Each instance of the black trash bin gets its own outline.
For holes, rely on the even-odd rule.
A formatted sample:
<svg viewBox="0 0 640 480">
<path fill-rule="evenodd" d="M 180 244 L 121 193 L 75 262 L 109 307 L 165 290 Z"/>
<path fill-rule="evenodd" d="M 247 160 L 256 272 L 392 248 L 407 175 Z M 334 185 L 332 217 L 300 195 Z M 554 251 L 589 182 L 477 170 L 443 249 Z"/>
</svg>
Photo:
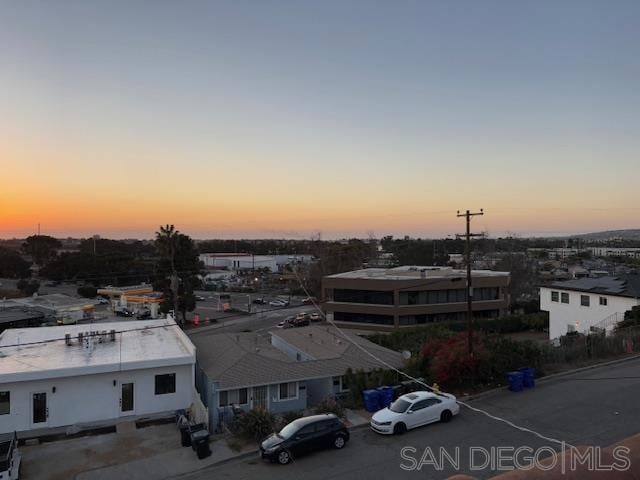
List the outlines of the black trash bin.
<svg viewBox="0 0 640 480">
<path fill-rule="evenodd" d="M 182 416 L 177 422 L 181 437 L 181 444 L 183 447 L 187 447 L 191 445 L 190 434 L 190 425 L 186 417 Z"/>
<path fill-rule="evenodd" d="M 190 439 L 189 442 L 190 445 L 194 451 L 196 450 L 196 446 L 194 443 L 194 435 L 199 432 L 203 431 L 207 431 L 206 432 L 208 436 L 208 429 L 206 424 L 205 423 L 202 423 L 198 424 L 194 424 L 190 425 L 189 430 Z"/>
<path fill-rule="evenodd" d="M 211 452 L 209 444 L 209 431 L 205 429 L 201 429 L 196 431 L 191 434 L 191 443 L 192 447 L 196 452 L 199 459 L 203 459 L 211 455 Z"/>
</svg>

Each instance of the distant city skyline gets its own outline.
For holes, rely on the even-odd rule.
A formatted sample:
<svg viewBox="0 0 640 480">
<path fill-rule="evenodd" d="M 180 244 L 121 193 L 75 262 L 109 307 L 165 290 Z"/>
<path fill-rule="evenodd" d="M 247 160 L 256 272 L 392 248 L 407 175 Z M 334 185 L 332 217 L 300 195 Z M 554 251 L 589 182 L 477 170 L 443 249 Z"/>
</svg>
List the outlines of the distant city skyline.
<svg viewBox="0 0 640 480">
<path fill-rule="evenodd" d="M 592 0 L 513 2 L 503 0 L 471 1 L 269 1 L 101 2 L 24 0 L 3 3 L 0 12 L 0 106 L 0 170 L 0 238 L 23 237 L 38 231 L 60 237 L 151 238 L 160 224 L 170 223 L 195 238 L 308 238 L 317 231 L 327 238 L 382 236 L 444 237 L 464 231 L 456 210 L 485 208 L 486 216 L 473 219 L 473 231 L 488 231 L 490 235 L 555 236 L 640 227 L 640 160 L 640 2 Z"/>
</svg>

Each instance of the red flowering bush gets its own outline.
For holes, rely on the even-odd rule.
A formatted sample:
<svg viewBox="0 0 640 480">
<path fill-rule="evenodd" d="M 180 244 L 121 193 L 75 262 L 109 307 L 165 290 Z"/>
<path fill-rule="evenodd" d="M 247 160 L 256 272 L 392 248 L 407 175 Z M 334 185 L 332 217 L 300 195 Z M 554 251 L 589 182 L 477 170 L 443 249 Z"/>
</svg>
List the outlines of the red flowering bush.
<svg viewBox="0 0 640 480">
<path fill-rule="evenodd" d="M 474 354 L 471 358 L 468 353 L 467 334 L 461 333 L 456 335 L 445 338 L 434 339 L 425 343 L 421 350 L 422 357 L 426 366 L 428 376 L 440 385 L 449 387 L 467 384 L 471 381 L 484 380 L 477 377 L 483 369 L 481 366 L 489 361 L 482 337 L 478 333 L 474 337 Z"/>
</svg>

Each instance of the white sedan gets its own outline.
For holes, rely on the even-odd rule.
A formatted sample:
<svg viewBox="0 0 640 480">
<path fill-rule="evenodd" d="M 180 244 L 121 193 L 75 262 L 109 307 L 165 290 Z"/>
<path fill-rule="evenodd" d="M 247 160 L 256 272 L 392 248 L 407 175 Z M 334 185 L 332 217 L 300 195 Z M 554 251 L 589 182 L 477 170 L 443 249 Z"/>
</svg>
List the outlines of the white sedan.
<svg viewBox="0 0 640 480">
<path fill-rule="evenodd" d="M 459 414 L 459 406 L 456 401 L 456 397 L 450 394 L 441 393 L 437 394 L 425 391 L 419 391 L 402 395 L 388 407 L 378 411 L 372 417 L 370 425 L 373 430 L 382 434 L 401 434 L 410 429 L 438 421 L 447 422 L 455 415 Z"/>
<path fill-rule="evenodd" d="M 283 300 L 277 299 L 276 299 L 268 303 L 270 306 L 279 307 L 284 307 L 288 305 L 288 302 Z"/>
</svg>

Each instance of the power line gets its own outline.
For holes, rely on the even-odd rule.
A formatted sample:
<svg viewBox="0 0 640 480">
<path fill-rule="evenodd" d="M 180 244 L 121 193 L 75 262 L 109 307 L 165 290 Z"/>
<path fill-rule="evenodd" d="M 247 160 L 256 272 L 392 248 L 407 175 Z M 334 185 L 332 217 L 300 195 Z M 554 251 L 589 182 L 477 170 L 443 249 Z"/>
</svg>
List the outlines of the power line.
<svg viewBox="0 0 640 480">
<path fill-rule="evenodd" d="M 300 286 L 306 294 L 311 300 L 313 305 L 322 317 L 330 324 L 349 342 L 371 357 L 379 363 L 401 375 L 424 387 L 431 392 L 437 394 L 441 394 L 440 392 L 436 392 L 431 386 L 399 369 L 370 352 L 360 344 L 356 342 L 339 327 L 333 320 L 329 320 L 317 304 L 306 288 L 296 272 L 294 272 Z M 523 432 L 533 434 L 539 438 L 559 445 L 564 448 L 566 446 L 574 448 L 574 446 L 564 441 L 552 437 L 546 436 L 534 430 L 516 424 L 506 419 L 494 415 L 484 410 L 472 406 L 467 403 L 456 399 L 457 403 L 477 413 L 481 413 L 489 418 L 506 424 L 513 428 Z"/>
<path fill-rule="evenodd" d="M 269 313 L 275 311 L 281 311 L 301 307 L 297 305 L 290 305 L 286 307 L 279 307 L 247 313 L 238 313 L 225 316 L 215 319 L 217 323 L 221 320 L 226 321 L 226 319 L 252 316 L 261 313 Z M 61 341 L 66 341 L 66 337 L 60 337 L 51 339 L 37 341 L 33 342 L 4 345 L 0 345 L 0 349 L 4 348 L 43 344 Z M 176 322 L 176 325 L 149 326 L 118 331 L 115 332 L 119 334 L 149 329 L 178 326 Z M 114 322 L 106 322 L 102 323 L 98 323 L 76 324 L 79 325 L 96 326 L 103 325 L 107 325 Z M 191 333 L 205 333 L 209 331 L 196 330 Z M 227 327 L 223 326 L 218 328 L 222 330 Z"/>
</svg>

